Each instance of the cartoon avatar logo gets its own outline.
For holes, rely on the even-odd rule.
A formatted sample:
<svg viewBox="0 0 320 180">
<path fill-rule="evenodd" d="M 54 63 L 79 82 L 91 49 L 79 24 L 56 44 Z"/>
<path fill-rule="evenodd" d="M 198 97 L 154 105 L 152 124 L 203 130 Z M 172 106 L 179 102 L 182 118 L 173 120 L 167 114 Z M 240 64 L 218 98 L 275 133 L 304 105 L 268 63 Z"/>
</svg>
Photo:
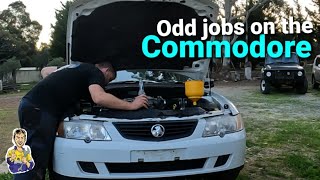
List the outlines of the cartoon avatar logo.
<svg viewBox="0 0 320 180">
<path fill-rule="evenodd" d="M 35 165 L 34 161 L 31 155 L 31 150 L 29 146 L 25 145 L 27 138 L 27 131 L 21 128 L 17 128 L 13 130 L 12 142 L 14 145 L 7 150 L 6 156 L 6 160 L 10 173 L 15 174 L 24 173 L 29 171 L 33 169 Z"/>
</svg>

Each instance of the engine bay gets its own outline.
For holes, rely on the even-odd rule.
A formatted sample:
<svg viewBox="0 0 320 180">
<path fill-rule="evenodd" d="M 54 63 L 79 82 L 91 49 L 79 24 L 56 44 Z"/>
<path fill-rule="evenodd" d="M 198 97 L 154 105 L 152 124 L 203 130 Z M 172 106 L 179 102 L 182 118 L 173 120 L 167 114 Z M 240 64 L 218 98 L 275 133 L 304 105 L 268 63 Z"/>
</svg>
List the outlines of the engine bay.
<svg viewBox="0 0 320 180">
<path fill-rule="evenodd" d="M 148 99 L 149 109 L 142 108 L 138 110 L 132 111 L 110 109 L 96 105 L 93 102 L 85 101 L 80 102 L 80 114 L 87 114 L 94 115 L 97 117 L 127 119 L 156 118 L 165 118 L 171 116 L 180 117 L 184 117 L 204 114 L 211 111 L 221 110 L 220 105 L 205 98 L 200 98 L 195 106 L 192 101 L 185 96 L 184 89 L 184 84 L 157 84 L 151 83 L 149 84 L 145 84 L 143 88 L 144 93 L 147 95 Z M 141 90 L 138 83 L 130 83 L 128 84 L 111 84 L 107 86 L 106 92 L 110 93 L 121 99 L 132 102 Z"/>
</svg>

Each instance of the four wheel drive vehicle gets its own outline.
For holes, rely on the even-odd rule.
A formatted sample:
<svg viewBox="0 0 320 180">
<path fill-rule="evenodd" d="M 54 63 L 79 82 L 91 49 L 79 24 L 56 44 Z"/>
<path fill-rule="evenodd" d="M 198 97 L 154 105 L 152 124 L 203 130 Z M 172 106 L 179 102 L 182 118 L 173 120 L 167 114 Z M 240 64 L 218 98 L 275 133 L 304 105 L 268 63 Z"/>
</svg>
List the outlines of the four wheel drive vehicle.
<svg viewBox="0 0 320 180">
<path fill-rule="evenodd" d="M 265 64 L 261 71 L 262 79 L 261 77 L 260 89 L 263 94 L 269 94 L 271 90 L 271 86 L 279 88 L 283 85 L 288 85 L 296 88 L 297 92 L 301 94 L 306 94 L 308 87 L 308 82 L 305 73 L 304 68 L 300 64 L 298 56 L 294 53 L 292 53 L 290 58 L 285 58 L 284 54 L 278 58 L 272 58 L 268 55 L 265 60 Z"/>
<path fill-rule="evenodd" d="M 191 79 L 202 80 L 208 73 L 209 59 L 187 58 L 183 59 L 173 58 L 148 59 L 142 53 L 141 46 L 142 38 L 149 34 L 155 34 L 158 22 L 163 19 L 176 24 L 179 18 L 183 18 L 187 22 L 191 22 L 191 18 L 196 18 L 198 22 L 202 23 L 204 17 L 209 18 L 212 11 L 211 2 L 202 1 L 124 1 L 96 0 L 94 1 L 79 1 L 71 7 L 69 15 L 67 37 L 68 57 L 72 65 L 80 62 L 93 63 L 106 57 L 117 69 L 117 78 L 106 86 L 105 90 L 120 98 L 130 101 L 142 91 L 148 96 L 149 108 L 132 111 L 113 110 L 97 106 L 90 101 L 83 101 L 78 105 L 76 116 L 66 118 L 59 128 L 54 147 L 53 169 L 57 179 L 128 179 L 161 178 L 195 175 L 208 177 L 216 175 L 225 179 L 235 179 L 244 164 L 246 135 L 241 115 L 231 101 L 209 89 L 205 89 L 204 93 L 195 104 L 185 94 L 185 82 Z M 176 42 L 185 39 L 201 40 L 201 34 L 194 37 L 162 37 L 161 40 L 170 39 Z M 158 46 L 149 45 L 150 51 Z"/>
<path fill-rule="evenodd" d="M 313 64 L 312 77 L 312 85 L 314 89 L 318 89 L 319 88 L 320 80 L 320 55 L 318 55 L 315 59 Z"/>
</svg>

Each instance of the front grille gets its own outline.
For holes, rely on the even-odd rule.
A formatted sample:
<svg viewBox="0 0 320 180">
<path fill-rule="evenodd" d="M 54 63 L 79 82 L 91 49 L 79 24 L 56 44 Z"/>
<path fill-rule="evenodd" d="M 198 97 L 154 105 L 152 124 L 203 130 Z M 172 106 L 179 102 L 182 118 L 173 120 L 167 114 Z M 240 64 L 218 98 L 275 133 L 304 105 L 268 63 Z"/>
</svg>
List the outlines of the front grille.
<svg viewBox="0 0 320 180">
<path fill-rule="evenodd" d="M 206 159 L 197 159 L 195 160 L 180 160 L 176 161 L 156 162 L 148 162 L 128 163 L 105 163 L 110 173 L 134 173 L 155 172 L 161 172 L 170 171 L 187 170 L 203 168 Z"/>
<path fill-rule="evenodd" d="M 198 121 L 196 120 L 188 120 L 184 121 L 179 121 L 151 122 L 115 122 L 113 123 L 114 125 L 122 136 L 127 139 L 135 140 L 148 141 L 163 141 L 177 139 L 187 137 L 191 135 L 194 131 L 197 125 Z M 151 128 L 157 124 L 159 124 L 163 126 L 165 130 L 163 136 L 161 137 L 154 137 L 151 132 Z"/>
<path fill-rule="evenodd" d="M 275 74 L 275 79 L 282 79 L 287 80 L 294 79 L 294 74 L 297 72 L 291 71 L 276 71 Z"/>
</svg>

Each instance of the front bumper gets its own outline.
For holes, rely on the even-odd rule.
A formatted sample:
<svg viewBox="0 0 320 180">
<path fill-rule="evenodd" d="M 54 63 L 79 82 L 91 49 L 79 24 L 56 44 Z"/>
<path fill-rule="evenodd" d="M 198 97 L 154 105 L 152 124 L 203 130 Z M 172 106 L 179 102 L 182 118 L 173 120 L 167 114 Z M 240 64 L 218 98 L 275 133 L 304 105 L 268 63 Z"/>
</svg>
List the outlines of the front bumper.
<svg viewBox="0 0 320 180">
<path fill-rule="evenodd" d="M 238 132 L 226 135 L 222 138 L 218 136 L 203 138 L 201 136 L 203 128 L 201 123 L 192 135 L 186 138 L 160 142 L 154 142 L 130 140 L 124 139 L 120 140 L 116 137 L 111 141 L 93 141 L 87 144 L 82 140 L 77 140 L 61 138 L 57 137 L 55 143 L 53 164 L 53 168 L 56 173 L 63 176 L 80 178 L 95 179 L 130 179 L 153 178 L 198 175 L 210 173 L 227 171 L 244 166 L 245 150 L 246 147 L 245 142 L 245 130 Z"/>
<path fill-rule="evenodd" d="M 294 85 L 299 83 L 303 83 L 305 79 L 305 75 L 304 71 L 302 76 L 299 76 L 297 75 L 298 71 L 265 71 L 262 75 L 262 79 L 266 80 L 267 81 L 272 84 L 277 85 L 285 84 L 288 85 Z M 266 74 L 267 72 L 271 72 L 271 76 L 269 78 Z"/>
</svg>

